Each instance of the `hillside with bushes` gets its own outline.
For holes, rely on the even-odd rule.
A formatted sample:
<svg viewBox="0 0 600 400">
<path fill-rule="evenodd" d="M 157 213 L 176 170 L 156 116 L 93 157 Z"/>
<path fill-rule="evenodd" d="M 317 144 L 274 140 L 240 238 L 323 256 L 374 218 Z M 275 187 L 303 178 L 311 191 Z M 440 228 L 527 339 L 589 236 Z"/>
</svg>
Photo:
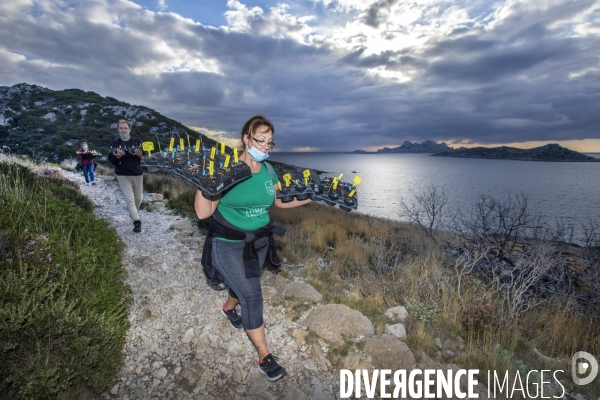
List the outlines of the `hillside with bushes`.
<svg viewBox="0 0 600 400">
<path fill-rule="evenodd" d="M 122 118 L 128 120 L 134 127 L 135 135 L 145 141 L 159 142 L 163 145 L 168 145 L 170 137 L 189 139 L 194 142 L 198 138 L 214 144 L 214 141 L 174 120 L 170 119 L 147 107 L 129 104 L 110 97 L 103 97 L 93 92 L 74 89 L 55 91 L 39 86 L 22 83 L 10 87 L 0 86 L 0 145 L 9 147 L 12 153 L 26 155 L 34 158 L 57 162 L 73 156 L 75 151 L 79 149 L 81 141 L 87 141 L 90 147 L 104 153 L 109 141 L 117 137 L 116 122 Z"/>
<path fill-rule="evenodd" d="M 89 198 L 80 192 L 76 183 L 66 180 L 59 169 L 30 166 L 0 160 L 0 281 L 0 398 L 76 398 L 80 395 L 99 393 L 110 383 L 122 361 L 122 349 L 129 323 L 127 319 L 130 301 L 129 287 L 122 282 L 124 270 L 119 257 L 124 244 L 109 223 L 93 214 L 94 205 Z"/>
</svg>

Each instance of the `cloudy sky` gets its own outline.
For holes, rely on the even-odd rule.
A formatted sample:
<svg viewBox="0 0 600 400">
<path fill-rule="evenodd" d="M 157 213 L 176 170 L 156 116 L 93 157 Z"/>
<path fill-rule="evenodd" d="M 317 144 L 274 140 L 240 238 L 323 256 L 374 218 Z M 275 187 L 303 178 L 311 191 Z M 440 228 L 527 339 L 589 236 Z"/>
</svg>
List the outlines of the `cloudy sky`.
<svg viewBox="0 0 600 400">
<path fill-rule="evenodd" d="M 508 0 L 486 1 L 456 0 L 227 0 L 89 0 L 13 0 L 0 2 L 0 85 L 8 86 L 25 81 L 54 89 L 79 88 L 152 108 L 187 125 L 225 137 L 236 138 L 243 122 L 254 113 L 265 113 L 276 125 L 276 141 L 278 150 L 346 151 L 398 146 L 406 140 L 421 141 L 428 139 L 454 145 L 512 145 L 525 148 L 556 141 L 578 151 L 600 151 L 600 0 Z"/>
</svg>

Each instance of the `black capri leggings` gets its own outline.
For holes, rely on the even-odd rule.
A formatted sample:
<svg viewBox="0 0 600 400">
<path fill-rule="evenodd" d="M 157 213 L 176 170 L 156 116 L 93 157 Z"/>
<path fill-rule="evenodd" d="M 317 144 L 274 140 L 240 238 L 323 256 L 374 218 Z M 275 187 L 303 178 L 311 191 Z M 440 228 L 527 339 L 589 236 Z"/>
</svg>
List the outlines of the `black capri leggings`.
<svg viewBox="0 0 600 400">
<path fill-rule="evenodd" d="M 230 290 L 230 295 L 235 298 L 238 298 L 240 303 L 242 323 L 246 330 L 251 330 L 259 328 L 264 323 L 263 314 L 263 302 L 262 291 L 260 283 L 260 277 L 246 278 L 243 260 L 243 256 L 244 242 L 228 242 L 217 238 L 213 238 L 212 249 L 212 262 L 223 277 Z M 257 249 L 259 265 L 264 264 L 268 248 L 268 243 L 261 248 Z"/>
</svg>

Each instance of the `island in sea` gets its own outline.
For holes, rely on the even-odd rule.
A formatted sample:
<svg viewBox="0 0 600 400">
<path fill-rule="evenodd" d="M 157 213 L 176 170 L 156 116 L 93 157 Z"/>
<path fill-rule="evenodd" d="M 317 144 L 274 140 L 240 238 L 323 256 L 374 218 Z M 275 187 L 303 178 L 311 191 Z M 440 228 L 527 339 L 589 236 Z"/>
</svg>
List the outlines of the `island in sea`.
<svg viewBox="0 0 600 400">
<path fill-rule="evenodd" d="M 383 153 L 407 153 L 428 154 L 432 154 L 442 152 L 450 152 L 456 150 L 448 146 L 445 142 L 439 143 L 439 144 L 431 140 L 427 140 L 421 143 L 412 143 L 409 141 L 405 141 L 402 145 L 398 147 L 392 148 L 385 147 L 374 152 L 378 154 Z M 361 150 L 356 150 L 352 153 L 364 154 L 373 152 L 369 152 Z"/>
<path fill-rule="evenodd" d="M 441 157 L 477 158 L 494 159 L 502 159 L 528 161 L 553 161 L 576 162 L 598 162 L 600 159 L 595 158 L 563 147 L 555 143 L 529 149 L 522 149 L 505 146 L 489 148 L 480 147 L 470 148 L 463 147 L 456 149 L 449 147 L 445 142 L 437 143 L 430 140 L 427 140 L 421 143 L 413 143 L 406 141 L 400 147 L 379 149 L 374 153 L 405 153 L 428 154 Z M 362 154 L 371 153 L 362 150 L 357 150 L 352 153 Z"/>
</svg>

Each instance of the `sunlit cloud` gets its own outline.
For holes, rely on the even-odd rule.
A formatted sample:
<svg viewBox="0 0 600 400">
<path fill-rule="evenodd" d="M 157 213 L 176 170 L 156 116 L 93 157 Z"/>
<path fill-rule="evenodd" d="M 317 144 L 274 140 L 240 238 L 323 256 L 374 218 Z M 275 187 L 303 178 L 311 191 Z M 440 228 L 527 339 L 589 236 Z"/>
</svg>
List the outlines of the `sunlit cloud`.
<svg viewBox="0 0 600 400">
<path fill-rule="evenodd" d="M 589 0 L 560 1 L 506 0 L 495 2 L 416 0 L 408 3 L 396 0 L 332 0 L 290 1 L 263 8 L 242 0 L 229 0 L 223 8 L 224 25 L 216 29 L 202 23 L 201 18 L 176 13 L 168 0 L 152 2 L 158 13 L 126 0 L 92 0 L 68 3 L 46 0 L 30 1 L 0 2 L 0 84 L 33 83 L 55 89 L 80 88 L 152 108 L 187 125 L 201 127 L 220 140 L 236 140 L 242 123 L 254 113 L 266 113 L 277 126 L 277 151 L 347 151 L 400 146 L 404 140 L 482 143 L 584 140 L 597 136 L 600 123 L 600 73 L 596 48 L 599 34 L 598 1 Z"/>
<path fill-rule="evenodd" d="M 242 144 L 241 138 L 234 138 L 231 133 L 224 131 L 219 131 L 207 129 L 202 127 L 188 126 L 191 129 L 202 134 L 219 143 L 224 142 L 228 146 L 232 148 L 240 148 Z"/>
<path fill-rule="evenodd" d="M 238 0 L 227 0 L 227 7 L 230 9 L 224 14 L 230 28 L 235 31 L 242 32 L 246 32 L 251 30 L 251 23 L 264 13 L 264 12 L 261 8 L 257 6 L 250 8 L 247 7 Z"/>
</svg>

